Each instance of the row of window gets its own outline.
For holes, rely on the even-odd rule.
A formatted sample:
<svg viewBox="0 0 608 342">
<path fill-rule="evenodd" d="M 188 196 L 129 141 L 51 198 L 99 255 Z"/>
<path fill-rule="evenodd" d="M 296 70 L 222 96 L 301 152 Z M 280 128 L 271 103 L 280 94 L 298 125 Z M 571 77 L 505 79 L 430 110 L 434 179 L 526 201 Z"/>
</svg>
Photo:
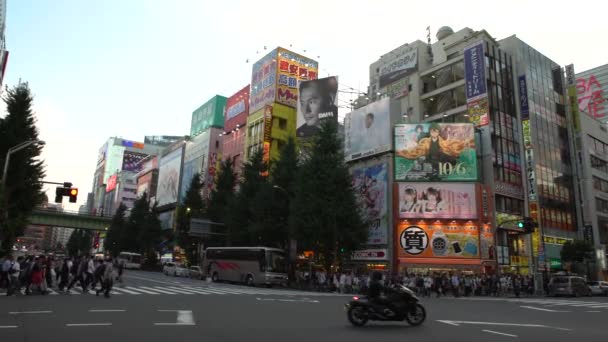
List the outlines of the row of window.
<svg viewBox="0 0 608 342">
<path fill-rule="evenodd" d="M 495 197 L 495 203 L 496 211 L 516 215 L 524 215 L 524 201 L 519 199 L 514 198 L 500 195 L 496 194 Z"/>
<path fill-rule="evenodd" d="M 608 193 L 608 181 L 605 180 L 597 177 L 595 176 L 593 176 L 593 185 L 594 189 L 595 189 L 602 192 Z"/>
<path fill-rule="evenodd" d="M 608 173 L 608 162 L 595 156 L 591 155 L 590 157 L 591 161 L 591 167 L 601 172 Z"/>
<path fill-rule="evenodd" d="M 608 201 L 598 198 L 596 198 L 596 210 L 603 213 L 608 214 Z"/>
<path fill-rule="evenodd" d="M 601 154 L 608 154 L 608 144 L 605 143 L 597 139 L 590 135 L 587 135 L 587 140 L 591 149 L 593 149 L 596 153 Z"/>
</svg>

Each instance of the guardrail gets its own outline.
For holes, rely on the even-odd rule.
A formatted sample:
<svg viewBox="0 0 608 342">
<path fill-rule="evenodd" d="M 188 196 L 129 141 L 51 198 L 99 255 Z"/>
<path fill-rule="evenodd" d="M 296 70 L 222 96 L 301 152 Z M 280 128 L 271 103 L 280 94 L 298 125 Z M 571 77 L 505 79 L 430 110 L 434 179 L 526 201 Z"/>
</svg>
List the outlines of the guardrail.
<svg viewBox="0 0 608 342">
<path fill-rule="evenodd" d="M 99 217 L 108 218 L 112 218 L 113 215 L 107 213 L 103 213 L 103 211 L 91 211 L 93 212 L 88 211 L 64 210 L 59 208 L 47 207 L 37 207 L 33 210 L 39 212 L 54 213 L 61 214 L 78 216 Z"/>
</svg>

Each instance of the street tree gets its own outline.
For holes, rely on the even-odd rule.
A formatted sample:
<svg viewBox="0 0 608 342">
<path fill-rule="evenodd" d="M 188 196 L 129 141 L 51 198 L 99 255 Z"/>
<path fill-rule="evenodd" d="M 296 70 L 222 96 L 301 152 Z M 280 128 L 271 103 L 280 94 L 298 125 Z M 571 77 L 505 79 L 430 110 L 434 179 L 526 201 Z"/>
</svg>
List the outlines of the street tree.
<svg viewBox="0 0 608 342">
<path fill-rule="evenodd" d="M 149 265 L 153 265 L 157 263 L 157 251 L 162 235 L 162 230 L 161 223 L 156 212 L 156 202 L 148 211 L 146 214 L 145 223 L 142 229 L 140 230 L 138 240 L 140 244 L 140 251 L 146 256 L 146 260 Z"/>
<path fill-rule="evenodd" d="M 121 202 L 119 206 L 113 217 L 104 242 L 104 246 L 105 250 L 110 252 L 113 257 L 117 257 L 119 253 L 123 250 L 122 239 L 123 232 L 126 228 L 127 224 L 125 218 L 126 206 Z"/>
<path fill-rule="evenodd" d="M 206 206 L 203 200 L 202 195 L 203 184 L 201 180 L 200 174 L 196 173 L 193 177 L 187 190 L 183 202 L 177 209 L 177 243 L 185 250 L 188 260 L 193 264 L 198 263 L 197 246 L 198 240 L 190 236 L 190 220 L 193 218 L 202 218 L 206 216 Z"/>
<path fill-rule="evenodd" d="M 67 253 L 71 256 L 85 255 L 89 253 L 91 249 L 92 245 L 92 237 L 93 235 L 90 231 L 81 229 L 77 229 L 72 232 L 66 245 Z"/>
<path fill-rule="evenodd" d="M 43 201 L 42 182 L 45 174 L 43 162 L 39 157 L 43 148 L 41 144 L 35 143 L 11 155 L 6 178 L 4 182 L 5 188 L 0 190 L 0 256 L 10 251 L 16 237 L 22 235 L 27 224 L 27 219 L 33 209 Z M 27 141 L 38 141 L 38 134 L 33 109 L 33 97 L 27 83 L 20 83 L 6 91 L 3 100 L 6 105 L 7 114 L 0 122 L 0 166 L 5 166 L 7 153 L 9 149 Z"/>
<path fill-rule="evenodd" d="M 564 244 L 560 253 L 561 258 L 562 262 L 581 263 L 585 262 L 593 258 L 593 254 L 594 250 L 592 245 L 588 241 L 582 240 L 576 240 L 572 241 L 568 241 Z"/>
<path fill-rule="evenodd" d="M 123 251 L 134 252 L 139 252 L 142 248 L 139 238 L 141 233 L 145 228 L 150 210 L 150 205 L 146 193 L 134 201 L 130 214 L 124 229 L 121 235 L 121 241 L 120 245 Z"/>
<path fill-rule="evenodd" d="M 294 189 L 294 198 L 291 204 L 290 226 L 301 244 L 306 248 L 314 251 L 315 258 L 323 257 L 322 261 L 327 268 L 337 260 L 340 260 L 365 242 L 368 234 L 366 221 L 357 203 L 348 168 L 344 161 L 343 146 L 337 131 L 337 124 L 333 122 L 324 122 L 310 149 L 310 153 L 302 163 L 297 174 L 297 178 Z"/>
<path fill-rule="evenodd" d="M 235 188 L 237 181 L 233 162 L 231 158 L 227 158 L 221 162 L 219 170 L 213 190 L 211 192 L 210 199 L 208 205 L 208 211 L 209 219 L 218 223 L 225 223 L 225 219 L 228 214 L 227 208 L 234 196 L 235 192 Z"/>
</svg>

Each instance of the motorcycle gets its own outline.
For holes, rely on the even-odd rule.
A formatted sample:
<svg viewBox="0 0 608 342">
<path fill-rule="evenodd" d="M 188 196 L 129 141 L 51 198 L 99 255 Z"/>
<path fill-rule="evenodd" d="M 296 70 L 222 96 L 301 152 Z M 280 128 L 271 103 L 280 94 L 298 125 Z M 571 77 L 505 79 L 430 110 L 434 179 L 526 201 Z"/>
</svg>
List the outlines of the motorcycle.
<svg viewBox="0 0 608 342">
<path fill-rule="evenodd" d="M 415 326 L 421 325 L 426 320 L 426 310 L 420 303 L 419 299 L 412 290 L 402 285 L 394 286 L 392 293 L 387 297 L 392 304 L 390 308 L 385 308 L 381 312 L 378 308 L 378 305 L 371 303 L 367 297 L 361 297 L 355 296 L 345 307 L 348 319 L 353 326 L 364 326 L 369 320 L 376 321 L 407 321 L 410 325 Z"/>
</svg>

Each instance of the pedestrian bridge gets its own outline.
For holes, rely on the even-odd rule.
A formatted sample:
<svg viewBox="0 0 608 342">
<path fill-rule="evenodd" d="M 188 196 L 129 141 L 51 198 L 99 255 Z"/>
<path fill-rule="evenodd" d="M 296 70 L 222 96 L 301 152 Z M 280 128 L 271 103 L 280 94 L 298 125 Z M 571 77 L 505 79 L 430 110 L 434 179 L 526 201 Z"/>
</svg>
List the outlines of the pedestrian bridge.
<svg viewBox="0 0 608 342">
<path fill-rule="evenodd" d="M 100 231 L 107 230 L 110 225 L 112 217 L 108 215 L 103 215 L 71 211 L 59 211 L 54 208 L 48 208 L 38 207 L 33 210 L 29 217 L 29 222 L 31 225 L 60 227 L 80 229 Z"/>
</svg>

